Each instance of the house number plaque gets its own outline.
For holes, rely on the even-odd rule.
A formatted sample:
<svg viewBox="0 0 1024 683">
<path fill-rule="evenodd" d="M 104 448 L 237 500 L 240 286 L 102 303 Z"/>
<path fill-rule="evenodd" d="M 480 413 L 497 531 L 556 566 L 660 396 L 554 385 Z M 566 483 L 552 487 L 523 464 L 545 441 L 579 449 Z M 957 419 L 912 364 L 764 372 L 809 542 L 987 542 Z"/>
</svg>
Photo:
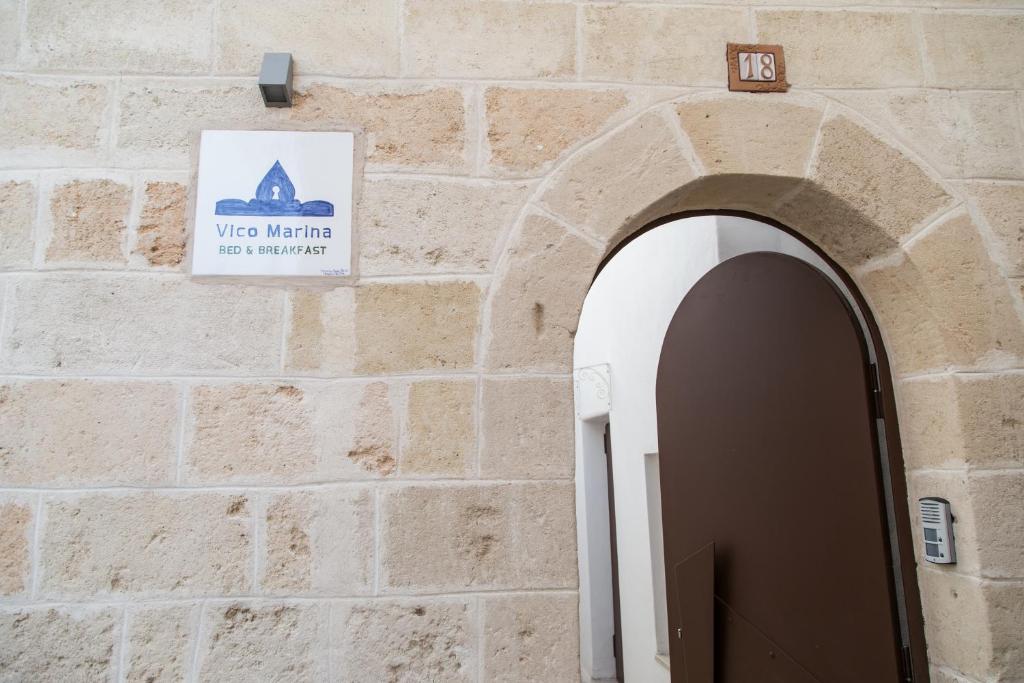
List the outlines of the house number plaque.
<svg viewBox="0 0 1024 683">
<path fill-rule="evenodd" d="M 727 47 L 729 91 L 754 92 L 786 92 L 790 86 L 786 81 L 785 63 L 782 45 L 750 44 L 735 44 L 730 43 Z"/>
</svg>

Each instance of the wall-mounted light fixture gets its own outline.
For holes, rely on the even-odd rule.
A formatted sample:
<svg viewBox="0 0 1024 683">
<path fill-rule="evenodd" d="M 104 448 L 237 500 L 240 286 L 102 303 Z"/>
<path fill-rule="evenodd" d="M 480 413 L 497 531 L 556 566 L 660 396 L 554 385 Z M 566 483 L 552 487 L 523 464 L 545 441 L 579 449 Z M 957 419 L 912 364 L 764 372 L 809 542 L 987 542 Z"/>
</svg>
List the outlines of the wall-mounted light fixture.
<svg viewBox="0 0 1024 683">
<path fill-rule="evenodd" d="M 292 107 L 292 89 L 293 61 L 290 53 L 265 53 L 263 59 L 258 82 L 263 101 L 267 107 Z"/>
</svg>

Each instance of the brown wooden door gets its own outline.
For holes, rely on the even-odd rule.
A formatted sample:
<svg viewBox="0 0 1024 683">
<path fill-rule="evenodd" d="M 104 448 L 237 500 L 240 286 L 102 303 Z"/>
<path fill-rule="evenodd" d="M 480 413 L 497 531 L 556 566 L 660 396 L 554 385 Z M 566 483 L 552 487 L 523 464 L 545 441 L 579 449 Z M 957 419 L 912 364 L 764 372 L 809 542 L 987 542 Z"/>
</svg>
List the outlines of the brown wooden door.
<svg viewBox="0 0 1024 683">
<path fill-rule="evenodd" d="M 798 259 L 778 254 L 757 252 L 730 259 L 709 272 L 683 299 L 668 329 L 658 369 L 657 403 L 672 683 L 884 683 L 900 681 L 901 648 L 866 347 L 859 327 L 843 296 L 822 273 Z"/>
</svg>

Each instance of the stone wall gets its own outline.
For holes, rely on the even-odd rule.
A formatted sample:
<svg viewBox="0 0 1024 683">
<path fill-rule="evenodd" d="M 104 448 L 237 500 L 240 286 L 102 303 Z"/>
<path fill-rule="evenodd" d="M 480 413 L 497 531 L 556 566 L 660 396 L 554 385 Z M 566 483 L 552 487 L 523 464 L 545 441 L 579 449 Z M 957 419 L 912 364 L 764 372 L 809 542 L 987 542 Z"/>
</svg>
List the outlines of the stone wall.
<svg viewBox="0 0 1024 683">
<path fill-rule="evenodd" d="M 672 208 L 750 208 L 788 223 L 816 241 L 853 272 L 874 307 L 894 361 L 911 492 L 945 493 L 960 512 L 960 565 L 919 568 L 934 682 L 1011 681 L 1024 677 L 1024 504 L 1024 93 L 1024 3 L 1016 0 L 838 1 L 619 3 L 438 0 L 77 2 L 6 0 L 0 8 L 0 680 L 572 680 L 578 675 L 570 356 L 576 317 L 596 262 L 630 230 Z M 361 131 L 367 170 L 358 187 L 359 280 L 355 288 L 293 288 L 195 283 L 186 274 L 186 213 L 196 132 L 201 128 L 298 126 Z M 792 95 L 723 96 L 725 41 L 782 42 Z M 266 49 L 295 53 L 298 91 L 293 109 L 264 109 L 252 78 Z"/>
</svg>

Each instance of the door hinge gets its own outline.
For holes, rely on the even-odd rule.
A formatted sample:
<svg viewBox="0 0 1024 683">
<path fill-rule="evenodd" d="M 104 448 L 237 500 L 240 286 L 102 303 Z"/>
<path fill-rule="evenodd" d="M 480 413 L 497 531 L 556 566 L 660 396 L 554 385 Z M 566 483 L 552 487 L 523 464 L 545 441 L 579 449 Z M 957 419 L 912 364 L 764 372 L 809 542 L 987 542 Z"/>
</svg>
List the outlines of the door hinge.
<svg viewBox="0 0 1024 683">
<path fill-rule="evenodd" d="M 913 662 L 911 654 L 911 650 L 909 646 L 902 646 L 902 678 L 906 683 L 910 683 L 914 680 L 913 671 Z"/>
<path fill-rule="evenodd" d="M 612 647 L 613 657 L 618 651 L 617 634 L 613 632 L 612 637 Z"/>
<path fill-rule="evenodd" d="M 874 413 L 876 419 L 884 419 L 884 406 L 882 394 L 880 377 L 877 364 L 871 363 L 868 368 L 871 396 L 871 402 Z"/>
</svg>

